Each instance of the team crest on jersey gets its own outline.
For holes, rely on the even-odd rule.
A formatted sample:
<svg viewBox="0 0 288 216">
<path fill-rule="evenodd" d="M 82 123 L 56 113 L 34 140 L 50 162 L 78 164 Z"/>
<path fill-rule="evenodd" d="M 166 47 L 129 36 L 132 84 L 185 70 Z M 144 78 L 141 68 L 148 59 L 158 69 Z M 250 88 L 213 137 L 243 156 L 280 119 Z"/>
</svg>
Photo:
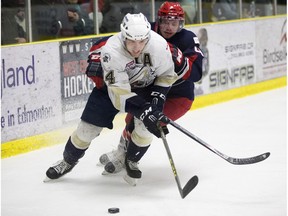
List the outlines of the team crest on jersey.
<svg viewBox="0 0 288 216">
<path fill-rule="evenodd" d="M 103 58 L 103 62 L 107 62 L 106 63 L 110 61 L 111 60 L 111 56 L 107 53 L 105 53 Z"/>
<path fill-rule="evenodd" d="M 129 81 L 132 88 L 142 88 L 151 84 L 155 79 L 155 69 L 154 71 L 151 67 L 143 65 L 144 64 L 136 64 L 135 68 L 132 70 L 128 71 Z"/>
</svg>

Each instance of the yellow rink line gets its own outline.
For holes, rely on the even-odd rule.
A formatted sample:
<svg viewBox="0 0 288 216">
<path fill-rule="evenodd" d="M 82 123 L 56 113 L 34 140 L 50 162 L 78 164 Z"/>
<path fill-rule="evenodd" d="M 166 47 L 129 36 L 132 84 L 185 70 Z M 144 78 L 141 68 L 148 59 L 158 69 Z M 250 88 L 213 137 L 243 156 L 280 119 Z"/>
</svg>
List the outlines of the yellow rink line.
<svg viewBox="0 0 288 216">
<path fill-rule="evenodd" d="M 21 139 L 7 142 L 1 145 L 1 159 L 5 158 L 28 152 L 42 148 L 58 144 L 65 143 L 68 137 L 72 132 L 75 128 L 75 126 L 71 127 L 68 127 L 54 131 Z M 197 97 L 193 104 L 193 110 L 222 102 L 228 101 L 234 99 L 239 98 L 269 90 L 282 87 L 287 86 L 287 76 L 282 77 L 241 87 L 219 92 L 201 96 L 197 96 Z M 114 127 L 124 127 L 124 113 L 116 117 L 114 121 Z"/>
</svg>

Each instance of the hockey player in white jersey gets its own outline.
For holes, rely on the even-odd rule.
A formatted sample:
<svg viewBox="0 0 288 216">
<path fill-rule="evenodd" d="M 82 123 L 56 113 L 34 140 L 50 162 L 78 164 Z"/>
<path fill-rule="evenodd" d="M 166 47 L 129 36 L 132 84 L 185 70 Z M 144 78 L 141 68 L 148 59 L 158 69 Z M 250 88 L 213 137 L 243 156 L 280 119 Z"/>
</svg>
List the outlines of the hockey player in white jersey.
<svg viewBox="0 0 288 216">
<path fill-rule="evenodd" d="M 152 141 L 153 135 L 160 137 L 160 132 L 158 128 L 158 122 L 169 123 L 169 120 L 162 112 L 163 105 L 168 91 L 171 86 L 177 79 L 177 75 L 174 71 L 174 66 L 168 44 L 161 36 L 151 30 L 150 24 L 142 13 L 138 14 L 128 14 L 124 18 L 121 24 L 121 32 L 109 38 L 106 43 L 101 49 L 101 54 L 99 57 L 99 52 L 91 50 L 88 59 L 89 64 L 86 72 L 92 76 L 99 68 L 102 64 L 104 83 L 95 87 L 92 92 L 83 111 L 79 125 L 69 138 L 65 146 L 62 159 L 52 166 L 46 171 L 46 176 L 50 179 L 57 179 L 71 171 L 78 162 L 81 157 L 83 157 L 90 144 L 101 132 L 104 127 L 111 129 L 113 128 L 113 120 L 118 111 L 130 113 L 134 116 L 134 129 L 131 134 L 131 140 L 128 147 L 125 160 L 127 175 L 132 178 L 136 179 L 141 178 L 141 171 L 137 168 L 137 163 L 143 155 Z"/>
<path fill-rule="evenodd" d="M 170 43 L 170 49 L 174 63 L 174 69 L 179 78 L 172 86 L 166 96 L 166 100 L 163 109 L 163 113 L 172 120 L 175 121 L 187 113 L 191 109 L 194 99 L 194 82 L 198 82 L 202 76 L 202 65 L 203 55 L 199 46 L 200 46 L 197 36 L 192 32 L 184 28 L 185 14 L 184 10 L 178 2 L 164 2 L 158 10 L 158 16 L 156 22 L 151 23 L 151 29 L 158 33 Z M 132 120 L 130 124 L 131 114 L 127 114 L 125 119 L 126 125 L 125 129 L 123 131 L 117 148 L 101 155 L 99 159 L 100 164 L 104 165 L 104 170 L 103 174 L 119 173 L 125 166 L 124 162 L 127 147 L 130 137 L 130 133 L 133 129 L 134 125 Z M 103 45 L 104 37 L 102 41 L 93 45 L 97 49 Z"/>
</svg>

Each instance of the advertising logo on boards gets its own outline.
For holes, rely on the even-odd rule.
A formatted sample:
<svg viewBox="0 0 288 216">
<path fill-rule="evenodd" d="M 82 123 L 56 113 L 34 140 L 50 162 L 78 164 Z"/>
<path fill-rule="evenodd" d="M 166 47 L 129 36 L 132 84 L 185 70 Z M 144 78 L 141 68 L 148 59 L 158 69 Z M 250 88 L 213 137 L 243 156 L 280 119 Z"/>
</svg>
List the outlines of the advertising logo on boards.
<svg viewBox="0 0 288 216">
<path fill-rule="evenodd" d="M 32 85 L 36 83 L 35 74 L 35 58 L 33 54 L 31 57 L 31 64 L 25 65 L 11 65 L 7 64 L 5 58 L 2 59 L 1 72 L 1 97 L 2 99 L 3 90 L 5 89 L 12 88 L 20 86 Z"/>
<path fill-rule="evenodd" d="M 62 109 L 64 116 L 64 122 L 71 121 L 79 118 L 88 98 L 94 87 L 93 81 L 88 78 L 85 73 L 87 65 L 87 60 L 89 53 L 91 47 L 95 41 L 95 39 L 88 39 L 84 40 L 66 41 L 61 43 L 59 48 L 60 53 L 61 81 L 61 89 L 62 105 Z"/>
<path fill-rule="evenodd" d="M 287 70 L 287 19 L 285 19 L 282 24 L 281 28 L 277 29 L 275 32 L 277 36 L 277 31 L 278 30 L 278 38 L 272 42 L 271 41 L 270 46 L 264 46 L 263 50 L 262 51 L 262 66 L 263 74 L 266 78 L 267 77 L 273 76 L 274 77 L 279 75 L 286 74 Z"/>
</svg>

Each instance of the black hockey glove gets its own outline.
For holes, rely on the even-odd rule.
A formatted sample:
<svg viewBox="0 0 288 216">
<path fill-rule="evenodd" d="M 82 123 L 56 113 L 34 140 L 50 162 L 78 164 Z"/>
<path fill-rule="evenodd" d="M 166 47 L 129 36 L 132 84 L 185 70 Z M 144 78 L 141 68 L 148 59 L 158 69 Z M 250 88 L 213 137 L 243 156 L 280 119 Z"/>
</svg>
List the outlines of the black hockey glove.
<svg viewBox="0 0 288 216">
<path fill-rule="evenodd" d="M 155 86 L 157 85 L 151 87 L 151 95 L 150 93 L 151 99 L 151 104 L 156 105 L 160 111 L 162 111 L 164 106 L 164 104 L 166 100 L 166 95 L 168 92 L 170 88 L 168 87 Z"/>
<path fill-rule="evenodd" d="M 162 112 L 158 110 L 157 106 L 149 104 L 147 104 L 142 111 L 142 112 L 139 117 L 140 121 L 141 119 L 148 130 L 148 131 L 155 135 L 156 137 L 160 138 L 161 136 L 161 134 L 158 128 L 158 122 L 162 123 L 167 124 L 170 122 L 169 118 L 166 117 Z M 167 131 L 165 130 L 164 130 L 165 132 Z"/>
<path fill-rule="evenodd" d="M 103 77 L 103 71 L 100 60 L 100 53 L 92 53 L 89 57 L 87 63 L 88 61 L 88 65 L 86 69 L 86 75 L 93 80 L 96 85 L 96 88 L 100 89 L 101 88 L 102 88 L 104 84 Z"/>
</svg>

